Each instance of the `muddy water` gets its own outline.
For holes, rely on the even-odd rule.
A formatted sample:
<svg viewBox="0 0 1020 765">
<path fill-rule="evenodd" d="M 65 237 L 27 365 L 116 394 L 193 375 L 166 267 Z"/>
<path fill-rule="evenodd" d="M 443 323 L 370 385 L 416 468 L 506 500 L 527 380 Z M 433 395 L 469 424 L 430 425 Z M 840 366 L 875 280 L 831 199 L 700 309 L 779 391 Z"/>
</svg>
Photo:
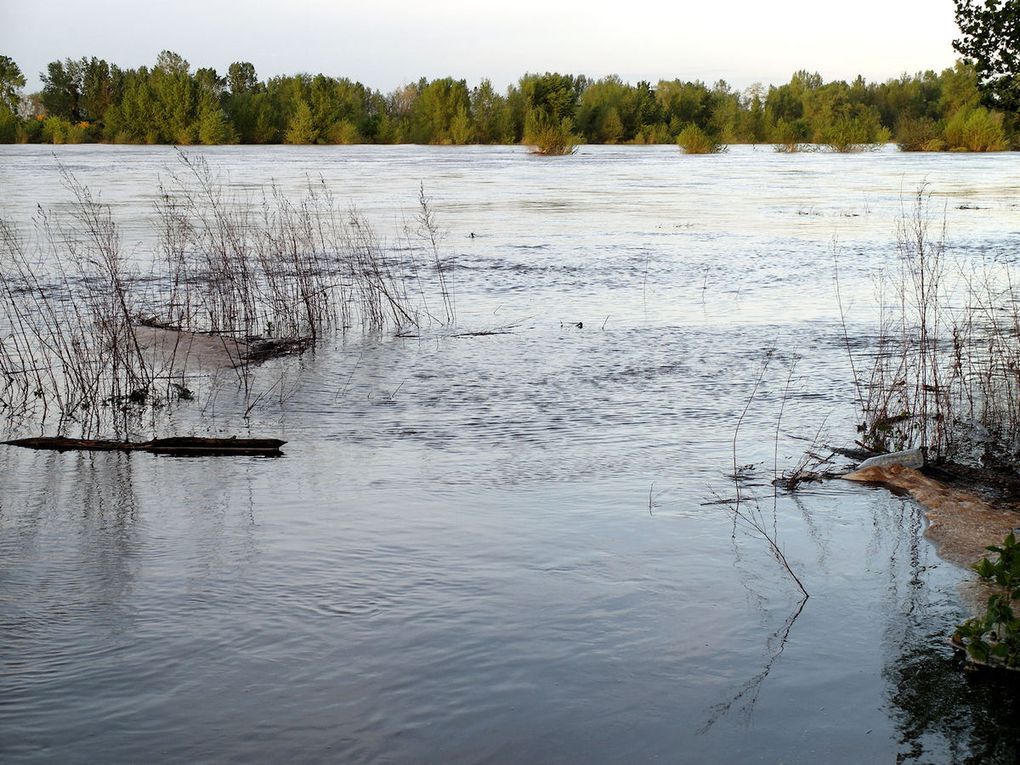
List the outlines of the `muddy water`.
<svg viewBox="0 0 1020 765">
<path fill-rule="evenodd" d="M 962 614 L 959 570 L 935 557 L 913 504 L 864 487 L 830 484 L 777 498 L 768 484 L 774 472 L 793 465 L 812 438 L 843 442 L 852 437 L 852 397 L 832 283 L 835 251 L 853 344 L 873 333 L 874 276 L 894 263 L 894 223 L 919 183 L 927 181 L 943 205 L 952 249 L 963 259 L 1014 257 L 1020 243 L 1019 157 L 778 154 L 744 147 L 716 157 L 681 157 L 672 148 L 585 148 L 573 157 L 542 161 L 513 148 L 231 148 L 199 151 L 236 187 L 255 189 L 274 180 L 289 195 L 319 176 L 396 243 L 422 182 L 446 231 L 461 330 L 511 328 L 507 334 L 466 337 L 347 337 L 299 360 L 274 362 L 262 371 L 282 381 L 254 412 L 253 432 L 289 439 L 284 459 L 171 459 L 148 455 L 0 453 L 0 756 L 6 762 L 266 761 L 325 762 L 706 762 L 1015 761 L 1020 735 L 1012 689 L 962 672 L 943 639 Z M 174 170 L 173 152 L 164 148 L 61 147 L 56 157 L 115 208 L 130 256 L 143 265 L 151 249 L 151 207 L 159 177 Z M 66 203 L 52 155 L 37 147 L 3 147 L 0 174 L 3 213 L 25 225 L 37 202 L 58 209 Z M 734 432 L 745 508 L 758 508 L 812 597 L 806 602 L 757 537 L 734 525 L 723 501 L 733 498 Z M 175 413 L 175 428 L 201 433 L 242 432 L 240 396 L 228 388 Z M 742 415 L 769 348 L 776 348 L 751 407 Z"/>
</svg>

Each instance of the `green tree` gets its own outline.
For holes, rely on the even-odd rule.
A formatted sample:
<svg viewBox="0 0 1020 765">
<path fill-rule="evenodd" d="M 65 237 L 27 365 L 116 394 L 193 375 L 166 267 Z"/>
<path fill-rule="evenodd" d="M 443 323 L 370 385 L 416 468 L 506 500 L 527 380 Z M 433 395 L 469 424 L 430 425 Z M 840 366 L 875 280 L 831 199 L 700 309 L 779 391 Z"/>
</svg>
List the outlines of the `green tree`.
<svg viewBox="0 0 1020 765">
<path fill-rule="evenodd" d="M 317 138 L 313 121 L 312 110 L 306 101 L 302 100 L 298 102 L 294 113 L 288 122 L 287 128 L 284 137 L 284 142 L 290 144 L 314 144 Z"/>
<path fill-rule="evenodd" d="M 154 128 L 161 143 L 193 144 L 198 139 L 198 98 L 200 90 L 197 80 L 189 74 L 189 63 L 179 54 L 165 50 L 158 55 L 156 64 L 149 77 L 149 84 L 155 99 L 156 114 Z"/>
<path fill-rule="evenodd" d="M 457 111 L 450 123 L 449 132 L 450 142 L 456 145 L 464 145 L 472 142 L 474 135 L 474 128 L 469 114 L 467 105 L 462 104 L 457 107 Z"/>
<path fill-rule="evenodd" d="M 470 111 L 474 116 L 476 140 L 484 144 L 512 142 L 514 140 L 510 110 L 506 98 L 496 93 L 488 79 L 483 79 L 479 85 L 472 90 L 470 98 Z"/>
<path fill-rule="evenodd" d="M 227 82 L 230 92 L 235 95 L 243 93 L 247 93 L 255 91 L 258 85 L 258 82 L 254 65 L 249 62 L 234 62 L 228 67 Z"/>
<path fill-rule="evenodd" d="M 523 124 L 526 119 L 531 121 L 533 127 L 540 124 L 543 130 L 552 129 L 557 130 L 562 128 L 565 119 L 570 122 L 570 128 L 565 132 L 572 134 L 573 121 L 580 96 L 588 85 L 587 78 L 555 73 L 547 73 L 540 75 L 528 74 L 521 78 L 518 91 L 521 95 L 521 112 L 519 118 Z M 528 126 L 523 126 L 526 133 Z"/>
<path fill-rule="evenodd" d="M 39 74 L 44 87 L 41 93 L 42 105 L 48 114 L 70 121 L 78 121 L 80 117 L 79 110 L 80 88 L 80 69 L 78 62 L 68 59 L 64 62 L 56 61 L 48 63 L 46 73 Z"/>
<path fill-rule="evenodd" d="M 6 56 L 0 55 L 0 106 L 4 106 L 11 114 L 17 114 L 21 88 L 25 87 L 26 81 L 20 69 L 14 60 Z"/>
<path fill-rule="evenodd" d="M 461 111 L 468 113 L 470 98 L 465 81 L 443 78 L 428 82 L 421 80 L 417 86 L 418 96 L 414 103 L 411 116 L 412 140 L 417 143 L 447 144 L 456 142 L 451 134 L 452 122 Z M 461 134 L 459 138 L 464 138 L 464 124 L 459 126 Z"/>
<path fill-rule="evenodd" d="M 1020 0 L 955 0 L 955 18 L 963 36 L 953 42 L 954 49 L 975 67 L 986 102 L 991 107 L 1013 112 L 1020 112 Z"/>
</svg>

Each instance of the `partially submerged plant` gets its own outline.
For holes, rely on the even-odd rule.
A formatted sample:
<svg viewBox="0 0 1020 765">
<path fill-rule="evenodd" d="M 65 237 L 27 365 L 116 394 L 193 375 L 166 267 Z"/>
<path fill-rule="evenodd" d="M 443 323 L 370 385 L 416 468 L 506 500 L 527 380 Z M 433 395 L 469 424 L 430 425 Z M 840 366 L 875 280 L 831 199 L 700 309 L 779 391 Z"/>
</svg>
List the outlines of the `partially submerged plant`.
<svg viewBox="0 0 1020 765">
<path fill-rule="evenodd" d="M 858 429 L 860 446 L 875 451 L 923 448 L 930 462 L 953 461 L 990 467 L 1016 465 L 1020 452 L 1020 297 L 1016 293 L 1020 278 L 1010 263 L 977 263 L 959 271 L 956 283 L 951 283 L 945 236 L 945 216 L 934 213 L 931 191 L 923 184 L 914 195 L 912 208 L 902 218 L 897 229 L 898 273 L 881 283 L 879 336 L 865 359 L 848 347 L 862 416 Z M 837 263 L 837 301 L 839 295 Z"/>
<path fill-rule="evenodd" d="M 676 143 L 686 154 L 712 154 L 724 152 L 726 147 L 717 141 L 705 131 L 696 125 L 692 123 L 684 127 L 677 136 Z"/>
<path fill-rule="evenodd" d="M 583 137 L 574 133 L 572 121 L 566 117 L 560 120 L 550 117 L 543 110 L 532 110 L 527 117 L 523 139 L 523 143 L 531 146 L 531 153 L 546 156 L 561 156 L 573 154 L 577 146 L 583 142 Z"/>
<path fill-rule="evenodd" d="M 179 153 L 180 168 L 161 189 L 155 206 L 159 240 L 147 275 L 131 272 L 123 256 L 120 234 L 110 208 L 66 171 L 60 171 L 72 198 L 69 219 L 39 209 L 32 236 L 26 239 L 11 223 L 0 220 L 0 412 L 9 417 L 58 415 L 60 431 L 72 423 L 84 435 L 112 427 L 124 430 L 128 418 L 196 397 L 187 380 L 189 351 L 194 337 L 205 337 L 228 361 L 243 395 L 247 414 L 260 398 L 253 390 L 253 367 L 271 356 L 299 353 L 325 337 L 355 329 L 377 332 L 389 326 L 399 330 L 434 323 L 453 324 L 455 314 L 449 265 L 441 254 L 439 229 L 423 189 L 420 193 L 419 235 L 427 241 L 432 270 L 418 264 L 414 247 L 394 257 L 379 241 L 369 223 L 354 209 L 339 207 L 324 181 L 308 182 L 304 197 L 295 201 L 272 186 L 257 199 L 229 192 L 204 160 Z M 426 294 L 438 288 L 443 311 L 429 312 Z M 407 286 L 416 284 L 421 301 L 410 299 Z M 162 333 L 154 354 L 153 333 Z"/>
<path fill-rule="evenodd" d="M 1000 545 L 987 547 L 989 551 L 998 554 L 995 561 L 984 558 L 972 567 L 983 581 L 993 584 L 997 591 L 988 598 L 985 615 L 970 619 L 958 626 L 953 636 L 954 644 L 965 649 L 969 657 L 978 663 L 1020 670 L 1020 619 L 1013 613 L 1012 604 L 1020 595 L 1020 547 L 1012 531 Z"/>
<path fill-rule="evenodd" d="M 946 354 L 946 328 L 950 322 L 945 284 L 946 253 L 944 217 L 937 237 L 931 234 L 934 218 L 930 190 L 923 184 L 915 193 L 911 211 L 900 220 L 897 227 L 898 274 L 892 280 L 895 292 L 889 296 L 883 281 L 879 298 L 881 312 L 878 341 L 870 360 L 870 368 L 858 369 L 846 332 L 844 310 L 839 290 L 838 257 L 835 261 L 837 298 L 844 321 L 844 335 L 857 389 L 862 418 L 858 428 L 860 445 L 872 451 L 881 452 L 924 447 L 933 458 L 945 455 L 953 438 L 954 412 L 950 391 L 953 372 Z"/>
</svg>

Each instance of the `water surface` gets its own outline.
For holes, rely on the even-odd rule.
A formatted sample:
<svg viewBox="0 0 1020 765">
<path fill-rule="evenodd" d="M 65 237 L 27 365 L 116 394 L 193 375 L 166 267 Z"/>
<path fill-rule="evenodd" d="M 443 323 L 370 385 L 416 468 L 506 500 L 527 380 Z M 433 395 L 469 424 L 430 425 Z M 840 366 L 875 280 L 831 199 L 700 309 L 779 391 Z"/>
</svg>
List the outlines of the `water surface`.
<svg viewBox="0 0 1020 765">
<path fill-rule="evenodd" d="M 303 357 L 263 368 L 286 382 L 255 411 L 251 432 L 288 439 L 283 459 L 177 459 L 140 454 L 53 454 L 0 450 L 0 758 L 7 762 L 280 762 L 706 762 L 1015 761 L 1019 729 L 1012 689 L 964 673 L 943 640 L 965 611 L 957 588 L 964 574 L 934 556 L 915 506 L 881 491 L 832 483 L 777 497 L 768 483 L 817 437 L 841 444 L 853 438 L 853 392 L 833 285 L 835 254 L 853 344 L 874 334 L 874 279 L 895 263 L 895 225 L 918 185 L 927 181 L 944 213 L 952 252 L 962 259 L 1014 257 L 1020 240 L 1018 155 L 781 154 L 745 146 L 716 157 L 684 157 L 670 147 L 583 147 L 575 157 L 542 160 L 513 147 L 226 147 L 199 150 L 232 186 L 256 194 L 271 182 L 291 196 L 319 177 L 398 245 L 422 183 L 446 231 L 461 330 L 510 327 L 508 334 L 468 337 L 348 336 Z M 0 210 L 26 228 L 37 204 L 64 210 L 57 161 L 111 203 L 133 261 L 142 269 L 152 249 L 152 206 L 160 178 L 178 170 L 172 149 L 158 147 L 12 147 L 0 147 Z M 758 538 L 735 529 L 723 501 L 733 498 L 733 440 L 738 421 L 737 461 L 752 466 L 741 493 L 759 506 L 812 597 L 806 602 Z M 240 395 L 228 389 L 174 413 L 174 427 L 199 433 L 242 433 Z M 757 395 L 740 421 L 768 349 L 776 349 Z"/>
</svg>

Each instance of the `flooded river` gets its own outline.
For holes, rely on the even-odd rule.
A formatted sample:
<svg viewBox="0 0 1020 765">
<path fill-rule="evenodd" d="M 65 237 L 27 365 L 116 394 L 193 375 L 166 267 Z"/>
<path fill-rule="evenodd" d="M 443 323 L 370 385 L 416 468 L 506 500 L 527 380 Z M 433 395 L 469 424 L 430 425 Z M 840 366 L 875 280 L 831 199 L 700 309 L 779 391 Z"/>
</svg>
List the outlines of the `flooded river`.
<svg viewBox="0 0 1020 765">
<path fill-rule="evenodd" d="M 172 428 L 200 435 L 253 434 L 287 439 L 284 458 L 172 458 L 141 454 L 39 454 L 0 446 L 0 760 L 7 762 L 672 762 L 699 763 L 1016 762 L 1020 748 L 1020 712 L 1013 688 L 963 671 L 944 639 L 967 612 L 958 587 L 967 574 L 940 560 L 923 536 L 924 520 L 913 503 L 878 490 L 831 481 L 776 495 L 771 477 L 794 466 L 814 440 L 845 446 L 855 435 L 854 391 L 832 279 L 837 264 L 851 345 L 864 346 L 876 331 L 875 282 L 896 263 L 895 229 L 920 184 L 927 183 L 945 220 L 950 253 L 963 262 L 1016 258 L 1020 250 L 1020 156 L 776 153 L 769 147 L 736 147 L 719 156 L 684 156 L 672 147 L 583 147 L 571 158 L 537 158 L 516 147 L 220 147 L 198 150 L 233 188 L 256 189 L 271 183 L 293 196 L 313 177 L 356 206 L 390 247 L 412 221 L 421 184 L 443 229 L 460 332 L 500 330 L 498 334 L 347 335 L 297 359 L 273 360 L 258 372 L 281 381 L 245 422 L 239 394 L 230 389 L 174 412 Z M 175 151 L 164 147 L 0 147 L 0 212 L 27 230 L 37 206 L 65 209 L 57 161 L 111 205 L 131 260 L 143 268 L 153 249 L 153 205 L 160 179 L 175 171 Z M 758 537 L 733 524 L 734 462 L 742 466 L 744 506 L 757 507 L 809 594 L 807 601 Z M 752 401 L 752 390 L 767 355 L 771 360 Z"/>
</svg>

